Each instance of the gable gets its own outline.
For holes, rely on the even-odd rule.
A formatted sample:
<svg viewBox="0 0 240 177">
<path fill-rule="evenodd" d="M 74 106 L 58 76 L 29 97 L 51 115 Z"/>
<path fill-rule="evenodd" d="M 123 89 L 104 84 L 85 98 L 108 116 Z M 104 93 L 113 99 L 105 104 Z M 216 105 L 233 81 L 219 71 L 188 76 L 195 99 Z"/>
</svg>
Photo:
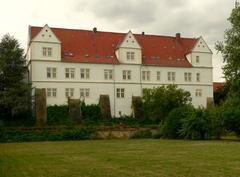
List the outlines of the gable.
<svg viewBox="0 0 240 177">
<path fill-rule="evenodd" d="M 52 30 L 51 30 L 47 24 L 39 31 L 39 33 L 30 41 L 39 42 L 44 42 L 57 43 L 61 43 L 61 42 L 56 36 Z"/>
<path fill-rule="evenodd" d="M 119 46 L 119 48 L 128 48 L 141 49 L 141 48 L 138 42 L 130 30 L 124 38 L 122 42 Z"/>
<path fill-rule="evenodd" d="M 192 52 L 201 52 L 208 53 L 212 53 L 211 49 L 209 48 L 207 44 L 202 37 L 200 37 L 192 50 Z"/>
</svg>

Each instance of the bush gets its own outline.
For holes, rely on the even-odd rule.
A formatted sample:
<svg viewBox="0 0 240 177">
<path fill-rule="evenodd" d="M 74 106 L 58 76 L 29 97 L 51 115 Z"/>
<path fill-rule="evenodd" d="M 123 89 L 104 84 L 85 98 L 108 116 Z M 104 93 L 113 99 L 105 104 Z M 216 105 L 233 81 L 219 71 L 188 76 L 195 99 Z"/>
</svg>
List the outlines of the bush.
<svg viewBox="0 0 240 177">
<path fill-rule="evenodd" d="M 225 128 L 229 131 L 231 131 L 235 132 L 237 136 L 240 136 L 240 102 L 240 98 L 237 96 L 229 96 L 225 102 L 224 102 L 220 108 L 220 113 L 223 120 L 223 124 L 224 128 Z"/>
<path fill-rule="evenodd" d="M 69 114 L 68 106 L 66 105 L 55 105 L 53 106 L 48 106 L 47 109 L 47 124 L 50 125 L 69 125 L 73 123 L 69 115 Z"/>
<path fill-rule="evenodd" d="M 94 104 L 88 105 L 87 105 L 83 102 L 81 107 L 82 115 L 82 120 L 83 120 L 95 123 L 95 122 L 99 122 L 102 118 L 102 116 L 101 111 L 99 106 Z"/>
<path fill-rule="evenodd" d="M 164 121 L 165 119 L 168 115 L 173 109 L 187 105 L 191 103 L 191 97 L 190 93 L 182 89 L 178 89 L 176 85 L 169 85 L 167 86 L 162 86 L 157 88 L 151 89 L 144 89 L 143 94 L 143 100 L 142 111 L 144 114 L 145 119 L 150 119 L 158 121 Z"/>
<path fill-rule="evenodd" d="M 181 135 L 180 130 L 182 127 L 182 122 L 185 118 L 191 116 L 189 115 L 193 114 L 194 110 L 193 106 L 189 105 L 188 106 L 184 106 L 179 108 L 174 109 L 170 112 L 163 125 L 161 128 L 161 132 L 163 137 L 166 138 L 172 138 L 174 139 L 179 138 L 183 138 Z"/>
<path fill-rule="evenodd" d="M 211 125 L 211 123 L 209 119 L 209 113 L 206 109 L 202 108 L 196 108 L 198 109 L 194 109 L 194 111 L 181 121 L 182 123 L 182 127 L 180 131 L 180 136 L 181 136 L 187 139 L 205 139 L 208 134 L 209 136 L 209 132 Z"/>
</svg>

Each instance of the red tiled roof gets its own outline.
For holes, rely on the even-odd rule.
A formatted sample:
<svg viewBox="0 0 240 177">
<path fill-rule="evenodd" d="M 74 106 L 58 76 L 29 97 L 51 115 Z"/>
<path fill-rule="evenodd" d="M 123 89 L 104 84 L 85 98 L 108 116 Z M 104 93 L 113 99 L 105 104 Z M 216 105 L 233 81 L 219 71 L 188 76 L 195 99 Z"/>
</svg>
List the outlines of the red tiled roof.
<svg viewBox="0 0 240 177">
<path fill-rule="evenodd" d="M 224 87 L 224 83 L 222 82 L 213 82 L 213 90 L 216 91 L 223 88 Z"/>
<path fill-rule="evenodd" d="M 62 61 L 73 62 L 105 63 L 118 64 L 119 62 L 115 54 L 115 50 L 120 42 L 121 43 L 124 38 L 126 34 L 122 33 L 103 32 L 97 31 L 95 34 L 93 31 L 83 30 L 68 29 L 56 28 L 51 28 L 62 44 Z M 150 65 L 172 66 L 175 67 L 191 67 L 191 65 L 186 58 L 186 54 L 190 53 L 192 49 L 196 43 L 198 39 L 194 38 L 180 38 L 179 42 L 176 41 L 176 37 L 163 36 L 151 35 L 146 35 L 134 34 L 135 37 L 142 49 L 142 60 L 143 64 Z M 43 27 L 31 27 L 30 31 L 32 40 L 40 31 Z"/>
</svg>

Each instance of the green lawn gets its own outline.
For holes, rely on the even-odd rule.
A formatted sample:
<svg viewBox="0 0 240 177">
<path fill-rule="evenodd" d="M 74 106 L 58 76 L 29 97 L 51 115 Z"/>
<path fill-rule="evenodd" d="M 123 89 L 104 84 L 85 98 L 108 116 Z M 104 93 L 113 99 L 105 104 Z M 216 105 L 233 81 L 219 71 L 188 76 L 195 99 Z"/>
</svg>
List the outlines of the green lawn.
<svg viewBox="0 0 240 177">
<path fill-rule="evenodd" d="M 0 144 L 0 176 L 3 177 L 90 177 L 143 177 L 188 176 L 192 177 L 197 176 L 201 177 L 206 176 L 220 177 L 221 176 L 240 176 L 240 141 L 193 141 L 171 140 L 162 140 L 142 139 L 140 140 L 105 140 L 83 141 L 46 142 L 22 143 L 12 143 Z"/>
</svg>

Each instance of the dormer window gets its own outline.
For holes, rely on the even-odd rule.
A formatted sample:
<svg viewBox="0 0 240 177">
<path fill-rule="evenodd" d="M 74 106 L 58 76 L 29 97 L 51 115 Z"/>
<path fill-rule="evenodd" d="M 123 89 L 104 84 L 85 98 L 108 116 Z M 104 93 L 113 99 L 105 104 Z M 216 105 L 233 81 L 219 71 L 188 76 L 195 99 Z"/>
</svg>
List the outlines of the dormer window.
<svg viewBox="0 0 240 177">
<path fill-rule="evenodd" d="M 52 48 L 50 47 L 43 47 L 42 50 L 42 55 L 44 56 L 51 57 L 52 55 Z"/>
<path fill-rule="evenodd" d="M 133 52 L 127 52 L 127 60 L 134 60 L 135 57 L 135 53 Z"/>
</svg>

